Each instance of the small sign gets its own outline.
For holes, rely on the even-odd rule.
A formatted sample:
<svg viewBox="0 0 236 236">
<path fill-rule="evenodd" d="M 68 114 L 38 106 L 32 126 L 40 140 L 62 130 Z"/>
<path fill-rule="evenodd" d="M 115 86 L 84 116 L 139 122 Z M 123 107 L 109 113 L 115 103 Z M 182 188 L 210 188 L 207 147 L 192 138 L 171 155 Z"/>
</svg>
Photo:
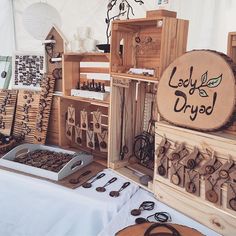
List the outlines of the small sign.
<svg viewBox="0 0 236 236">
<path fill-rule="evenodd" d="M 198 50 L 189 52 L 176 59 L 165 71 L 162 76 L 158 85 L 157 102 L 160 114 L 168 121 L 177 125 L 200 130 L 218 130 L 227 124 L 231 120 L 235 107 L 235 79 L 233 71 L 227 60 L 228 60 L 227 56 L 223 54 L 207 50 Z"/>
<path fill-rule="evenodd" d="M 121 78 L 113 77 L 112 84 L 115 86 L 127 88 L 129 88 L 129 79 Z"/>
</svg>

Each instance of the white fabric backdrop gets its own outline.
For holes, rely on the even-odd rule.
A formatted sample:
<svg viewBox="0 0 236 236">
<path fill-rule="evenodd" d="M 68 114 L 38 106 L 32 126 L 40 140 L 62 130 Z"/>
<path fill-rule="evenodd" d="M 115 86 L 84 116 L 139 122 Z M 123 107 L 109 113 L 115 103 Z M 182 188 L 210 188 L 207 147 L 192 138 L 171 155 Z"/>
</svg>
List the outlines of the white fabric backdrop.
<svg viewBox="0 0 236 236">
<path fill-rule="evenodd" d="M 188 42 L 188 49 L 201 48 L 208 48 L 226 52 L 227 42 L 227 35 L 229 31 L 236 31 L 236 25 L 235 23 L 236 17 L 235 11 L 236 7 L 236 1 L 230 0 L 170 0 L 171 2 L 170 8 L 177 11 L 180 18 L 189 19 L 190 23 Z M 48 0 L 47 3 L 55 7 L 60 13 L 62 20 L 62 31 L 70 41 L 76 32 L 77 27 L 84 26 L 90 26 L 93 30 L 93 38 L 99 40 L 101 43 L 105 41 L 105 23 L 106 5 L 109 0 Z M 14 2 L 14 8 L 16 28 L 16 38 L 17 50 L 30 51 L 41 51 L 42 49 L 41 43 L 30 36 L 24 28 L 22 24 L 22 13 L 26 7 L 35 2 L 39 2 L 39 0 L 18 0 Z M 13 36 L 12 32 L 13 26 L 9 18 L 11 18 L 10 4 L 11 0 L 0 0 L 0 23 L 1 27 L 0 42 L 0 54 L 13 50 L 12 43 Z M 146 10 L 151 10 L 157 8 L 157 0 L 144 0 L 145 4 L 141 6 L 134 4 L 135 12 L 136 17 L 143 17 Z"/>
<path fill-rule="evenodd" d="M 0 0 L 0 55 L 3 56 L 7 56 L 11 55 L 14 50 L 14 31 L 13 22 L 12 5 L 12 1 L 10 0 Z"/>
</svg>

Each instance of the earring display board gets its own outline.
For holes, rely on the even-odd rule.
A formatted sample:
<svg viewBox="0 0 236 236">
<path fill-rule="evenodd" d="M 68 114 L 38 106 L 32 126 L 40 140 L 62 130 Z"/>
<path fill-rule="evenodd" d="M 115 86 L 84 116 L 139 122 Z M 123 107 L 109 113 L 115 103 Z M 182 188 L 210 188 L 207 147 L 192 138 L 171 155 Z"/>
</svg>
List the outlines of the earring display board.
<svg viewBox="0 0 236 236">
<path fill-rule="evenodd" d="M 40 92 L 38 91 L 20 90 L 18 93 L 17 104 L 15 116 L 15 120 L 14 124 L 13 135 L 18 137 L 19 136 L 23 137 L 25 142 L 30 143 L 34 143 L 35 139 L 35 135 L 37 116 L 39 108 Z"/>
<path fill-rule="evenodd" d="M 12 57 L 8 56 L 0 56 L 0 89 L 7 89 L 9 86 L 12 74 Z"/>
<path fill-rule="evenodd" d="M 17 98 L 17 90 L 0 90 L 0 133 L 6 135 L 11 135 L 12 131 L 13 122 L 14 118 L 15 110 Z"/>
<path fill-rule="evenodd" d="M 38 112 L 36 120 L 36 125 L 35 136 L 34 134 L 35 139 L 34 143 L 41 144 L 45 144 L 48 128 L 49 120 L 51 112 L 51 108 L 53 99 L 53 95 L 55 83 L 55 79 L 53 76 L 49 75 L 46 74 L 42 81 L 41 87 L 42 89 L 40 95 Z"/>
<path fill-rule="evenodd" d="M 235 234 L 236 209 L 235 204 L 234 182 L 236 181 L 236 155 L 236 137 L 229 134 L 221 133 L 204 133 L 173 126 L 162 122 L 157 122 L 156 125 L 155 147 L 157 151 L 155 159 L 154 178 L 153 186 L 155 196 L 164 203 L 170 206 L 203 224 L 222 235 L 230 236 Z M 158 160 L 161 156 L 160 154 L 165 148 L 164 144 L 167 142 L 171 144 L 165 152 L 169 162 L 170 168 L 175 161 L 183 169 L 184 175 L 181 176 L 176 166 L 176 173 L 168 169 L 168 177 L 162 176 L 158 168 Z M 185 183 L 182 185 L 178 185 L 180 178 Z"/>
<path fill-rule="evenodd" d="M 41 82 L 43 78 L 44 68 L 44 57 L 42 54 L 34 53 L 24 53 L 16 52 L 13 58 L 13 73 L 12 84 L 12 88 L 17 89 L 27 89 L 40 90 L 40 88 Z"/>
</svg>

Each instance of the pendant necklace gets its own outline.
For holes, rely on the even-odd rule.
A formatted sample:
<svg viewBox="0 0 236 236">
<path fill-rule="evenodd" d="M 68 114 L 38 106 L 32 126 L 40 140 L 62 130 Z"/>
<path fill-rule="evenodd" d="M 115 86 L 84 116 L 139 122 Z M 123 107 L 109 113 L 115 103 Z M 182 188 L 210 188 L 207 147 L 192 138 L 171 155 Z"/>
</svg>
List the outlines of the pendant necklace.
<svg viewBox="0 0 236 236">
<path fill-rule="evenodd" d="M 94 146 L 93 142 L 92 141 L 94 134 L 94 132 L 93 131 L 89 131 L 88 129 L 87 134 L 89 139 L 88 146 L 91 148 L 95 147 Z M 91 134 L 91 135 L 90 136 L 90 134 Z"/>
<path fill-rule="evenodd" d="M 99 111 L 97 111 L 93 113 L 93 116 L 96 121 L 97 122 L 94 122 L 96 130 L 97 129 L 101 128 L 100 127 L 100 121 L 99 123 L 101 116 L 101 112 Z"/>
<path fill-rule="evenodd" d="M 209 180 L 211 179 L 208 179 L 208 180 L 211 185 L 211 189 L 206 192 L 206 196 L 207 200 L 213 203 L 217 203 L 218 201 L 218 196 L 214 188 L 215 188 L 215 187 L 217 183 L 220 178 L 217 178 L 214 184 Z"/>
<path fill-rule="evenodd" d="M 158 169 L 157 169 L 160 176 L 165 176 L 166 174 L 166 169 L 163 164 L 167 157 L 165 155 L 164 157 L 160 159 L 160 165 L 158 167 Z"/>
<path fill-rule="evenodd" d="M 187 173 L 189 177 L 189 182 L 186 183 L 186 191 L 190 193 L 195 193 L 197 190 L 196 186 L 194 182 L 194 180 L 198 175 L 199 173 L 198 172 L 191 178 L 190 174 L 190 170 L 188 171 L 187 172 Z"/>
<path fill-rule="evenodd" d="M 179 168 L 177 168 L 174 166 L 176 165 L 172 163 L 173 169 L 174 169 L 174 173 L 171 178 L 173 184 L 178 185 L 179 185 L 181 181 L 180 177 L 178 173 L 179 171 L 182 167 L 182 166 L 181 164 Z"/>
<path fill-rule="evenodd" d="M 229 185 L 231 188 L 234 194 L 234 197 L 229 200 L 229 205 L 235 212 L 236 210 L 236 192 L 232 185 L 230 183 Z"/>
<path fill-rule="evenodd" d="M 2 78 L 6 78 L 7 74 L 6 69 L 6 67 L 8 60 L 9 57 L 7 55 L 5 62 L 4 70 L 1 72 L 1 76 Z"/>
<path fill-rule="evenodd" d="M 83 111 L 81 111 L 82 125 L 83 128 L 86 128 L 86 119 L 87 115 L 84 109 Z"/>
<path fill-rule="evenodd" d="M 107 131 L 103 131 L 103 133 L 101 134 L 98 133 L 98 135 L 101 139 L 102 140 L 99 144 L 101 148 L 106 149 L 107 147 L 107 143 L 104 141 L 107 135 Z"/>
<path fill-rule="evenodd" d="M 79 127 L 75 127 L 77 137 L 76 140 L 77 143 L 80 144 L 82 143 L 82 139 L 80 135 L 81 133 L 81 129 Z"/>
<path fill-rule="evenodd" d="M 69 117 L 70 115 L 69 121 L 70 123 L 74 123 L 73 114 L 74 116 L 75 109 L 74 111 L 73 107 L 69 108 L 68 107 L 69 113 Z"/>
</svg>

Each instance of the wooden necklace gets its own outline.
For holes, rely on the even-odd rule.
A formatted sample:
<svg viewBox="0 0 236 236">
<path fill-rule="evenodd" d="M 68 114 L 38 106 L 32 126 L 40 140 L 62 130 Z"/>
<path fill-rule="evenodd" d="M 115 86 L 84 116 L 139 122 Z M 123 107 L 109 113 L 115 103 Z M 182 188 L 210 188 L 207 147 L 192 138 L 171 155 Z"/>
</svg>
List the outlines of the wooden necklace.
<svg viewBox="0 0 236 236">
<path fill-rule="evenodd" d="M 101 134 L 98 133 L 98 135 L 101 139 L 101 142 L 100 140 L 99 144 L 102 149 L 107 149 L 107 143 L 105 141 L 106 137 L 108 132 L 107 131 L 103 131 L 103 133 Z"/>
<path fill-rule="evenodd" d="M 181 179 L 178 173 L 179 171 L 183 166 L 181 164 L 180 167 L 176 168 L 174 163 L 172 163 L 172 166 L 174 170 L 174 173 L 171 177 L 172 183 L 176 185 L 179 185 L 181 181 Z M 178 164 L 177 165 L 178 167 Z"/>
<path fill-rule="evenodd" d="M 1 73 L 1 78 L 6 78 L 7 74 L 6 67 L 8 60 L 9 57 L 7 55 L 4 67 L 4 69 Z"/>
<path fill-rule="evenodd" d="M 215 190 L 215 185 L 216 187 L 217 182 L 219 179 L 220 178 L 216 179 L 215 183 L 213 184 L 210 180 L 209 178 L 208 180 L 211 185 L 211 189 L 206 192 L 206 196 L 207 200 L 213 203 L 217 203 L 218 201 L 218 195 Z"/>
<path fill-rule="evenodd" d="M 90 148 L 94 148 L 94 144 L 93 140 L 94 136 L 94 132 L 89 130 L 87 132 L 87 136 L 89 140 L 88 145 Z"/>
<path fill-rule="evenodd" d="M 196 184 L 194 183 L 194 179 L 199 175 L 198 171 L 191 179 L 190 172 L 190 170 L 187 170 L 187 175 L 188 173 L 189 180 L 186 184 L 186 188 L 185 188 L 187 192 L 191 193 L 195 193 L 197 190 Z"/>
<path fill-rule="evenodd" d="M 87 121 L 86 123 L 87 116 L 87 112 L 84 110 L 82 111 L 81 112 L 81 121 L 82 125 L 81 123 L 82 128 L 86 129 L 87 127 L 87 123 L 86 125 Z"/>
<path fill-rule="evenodd" d="M 229 200 L 229 205 L 231 208 L 232 209 L 235 211 L 236 211 L 236 192 L 232 185 L 230 183 L 229 185 L 231 188 L 234 194 L 234 197 Z"/>
<path fill-rule="evenodd" d="M 164 165 L 164 161 L 165 161 L 167 157 L 165 156 L 161 158 L 160 161 L 160 165 L 159 165 L 157 170 L 159 175 L 161 176 L 165 176 L 166 174 L 166 169 Z"/>
<path fill-rule="evenodd" d="M 75 109 L 71 106 L 72 107 L 68 107 L 69 117 L 69 123 L 74 124 L 75 120 L 73 119 L 75 111 Z"/>
<path fill-rule="evenodd" d="M 96 112 L 93 112 L 93 123 L 96 129 L 100 129 L 101 125 L 101 112 L 97 110 Z"/>
<path fill-rule="evenodd" d="M 82 131 L 80 128 L 81 127 L 75 127 L 76 133 L 76 143 L 81 144 L 82 144 L 82 139 L 81 135 Z"/>
</svg>

